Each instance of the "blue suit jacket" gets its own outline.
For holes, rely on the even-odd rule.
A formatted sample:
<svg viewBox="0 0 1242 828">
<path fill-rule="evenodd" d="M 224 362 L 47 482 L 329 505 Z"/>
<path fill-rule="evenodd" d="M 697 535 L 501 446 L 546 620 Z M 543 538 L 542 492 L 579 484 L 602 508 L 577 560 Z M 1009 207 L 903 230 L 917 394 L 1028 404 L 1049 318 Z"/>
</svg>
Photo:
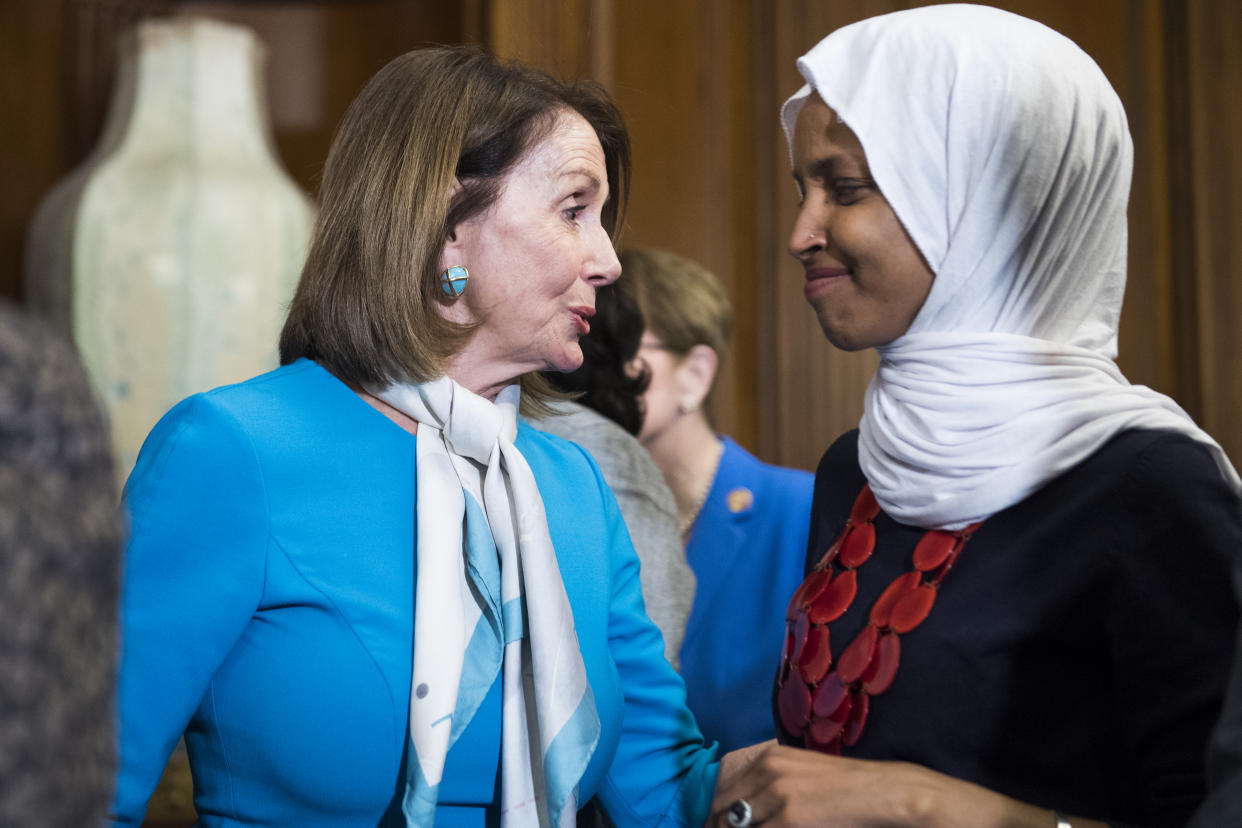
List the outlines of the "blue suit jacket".
<svg viewBox="0 0 1242 828">
<path fill-rule="evenodd" d="M 717 740 L 726 751 L 775 737 L 771 708 L 771 688 L 784 638 L 786 604 L 803 577 L 814 477 L 808 472 L 764 464 L 727 437 L 721 437 L 725 447 L 710 492 L 694 524 L 687 546 L 687 559 L 696 577 L 696 591 L 680 653 L 680 670 L 686 682 L 688 702 L 707 740 Z"/>
<path fill-rule="evenodd" d="M 122 657 L 119 680 L 119 778 L 114 807 L 117 824 L 138 825 L 167 757 L 184 731 L 195 780 L 195 802 L 202 825 L 373 826 L 405 824 L 400 815 L 414 635 L 415 517 L 415 440 L 313 362 L 300 361 L 253 380 L 190 398 L 165 415 L 146 442 L 126 490 L 132 523 L 122 600 Z M 589 455 L 574 445 L 521 424 L 517 444 L 538 480 L 601 724 L 601 738 L 579 786 L 580 802 L 598 793 L 618 825 L 698 825 L 706 815 L 717 770 L 684 703 L 684 685 L 664 659 L 660 635 L 643 611 L 637 561 L 614 500 Z M 436 826 L 496 825 L 501 697 L 499 683 L 448 755 Z"/>
</svg>

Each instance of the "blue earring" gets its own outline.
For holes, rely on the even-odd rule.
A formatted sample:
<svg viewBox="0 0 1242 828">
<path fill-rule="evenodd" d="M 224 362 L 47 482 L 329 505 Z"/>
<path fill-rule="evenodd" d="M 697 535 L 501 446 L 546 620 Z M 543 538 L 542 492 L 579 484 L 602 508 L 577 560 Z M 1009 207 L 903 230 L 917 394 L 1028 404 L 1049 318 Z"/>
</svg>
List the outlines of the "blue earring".
<svg viewBox="0 0 1242 828">
<path fill-rule="evenodd" d="M 467 269 L 463 266 L 453 266 L 441 273 L 441 285 L 445 294 L 453 298 L 457 298 L 465 291 L 469 275 Z"/>
</svg>

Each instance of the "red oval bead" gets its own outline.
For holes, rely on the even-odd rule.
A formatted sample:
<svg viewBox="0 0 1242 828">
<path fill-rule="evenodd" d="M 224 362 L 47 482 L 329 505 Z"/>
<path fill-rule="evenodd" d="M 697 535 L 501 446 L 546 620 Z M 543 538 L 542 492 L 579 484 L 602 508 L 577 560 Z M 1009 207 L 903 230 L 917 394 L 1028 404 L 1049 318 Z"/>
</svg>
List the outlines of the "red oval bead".
<svg viewBox="0 0 1242 828">
<path fill-rule="evenodd" d="M 841 548 L 837 558 L 839 564 L 850 569 L 857 568 L 869 558 L 875 548 L 875 529 L 873 523 L 868 522 L 855 525 L 848 530 L 841 543 Z"/>
<path fill-rule="evenodd" d="M 850 684 L 858 680 L 871 661 L 877 640 L 877 628 L 869 623 L 848 646 L 842 653 L 838 661 L 837 670 L 843 683 Z"/>
<path fill-rule="evenodd" d="M 831 755 L 835 755 L 840 756 L 842 751 L 840 735 L 827 742 L 820 742 L 813 738 L 809 727 L 804 735 L 804 747 L 808 749 Z"/>
<path fill-rule="evenodd" d="M 832 659 L 829 641 L 829 631 L 826 626 L 816 625 L 810 627 L 804 646 L 798 659 L 799 669 L 805 681 L 809 684 L 818 683 L 829 669 Z"/>
<path fill-rule="evenodd" d="M 866 692 L 855 693 L 852 699 L 852 707 L 850 716 L 845 725 L 842 736 L 842 741 L 845 746 L 854 746 L 860 738 L 865 726 L 869 710 L 869 696 Z"/>
<path fill-rule="evenodd" d="M 799 610 L 804 610 L 820 594 L 831 578 L 831 571 L 819 570 L 811 573 L 794 592 L 787 608 L 786 620 L 794 621 Z"/>
<path fill-rule="evenodd" d="M 812 622 L 820 624 L 827 623 L 839 618 L 854 600 L 857 590 L 856 574 L 854 570 L 846 570 L 837 575 L 820 594 L 816 601 L 808 608 L 807 614 Z"/>
<path fill-rule="evenodd" d="M 879 514 L 880 508 L 869 485 L 864 485 L 851 507 L 850 521 L 857 523 L 873 520 Z"/>
<path fill-rule="evenodd" d="M 827 718 L 813 720 L 808 726 L 804 735 L 807 742 L 816 744 L 819 750 L 818 745 L 826 746 L 839 739 L 845 726 L 846 716 L 840 720 Z"/>
<path fill-rule="evenodd" d="M 915 571 L 905 573 L 897 577 L 884 591 L 873 606 L 870 615 L 870 622 L 879 627 L 884 628 L 889 626 L 892 607 L 902 597 L 919 586 L 922 576 L 922 572 Z"/>
<path fill-rule="evenodd" d="M 891 686 L 898 669 L 900 658 L 900 639 L 895 633 L 886 633 L 879 637 L 873 659 L 861 678 L 864 690 L 871 695 L 883 693 Z"/>
<path fill-rule="evenodd" d="M 913 565 L 917 570 L 928 572 L 941 565 L 948 557 L 959 542 L 958 537 L 952 533 L 941 531 L 928 531 L 916 546 L 913 555 Z"/>
<path fill-rule="evenodd" d="M 900 598 L 895 604 L 890 615 L 890 627 L 898 633 L 905 633 L 917 627 L 928 615 L 935 601 L 936 595 L 936 588 L 929 584 L 924 584 Z"/>
<path fill-rule="evenodd" d="M 778 703 L 778 708 L 782 723 L 788 732 L 795 736 L 800 736 L 805 728 L 811 704 L 811 697 L 810 692 L 797 670 L 792 670 L 787 680 L 779 692 Z"/>
<path fill-rule="evenodd" d="M 794 647 L 791 659 L 794 663 L 798 662 L 804 649 L 807 637 L 810 627 L 810 623 L 806 613 L 800 613 L 794 623 L 793 633 L 794 637 Z"/>
<path fill-rule="evenodd" d="M 817 688 L 812 698 L 812 713 L 819 718 L 834 718 L 843 721 L 848 713 L 848 708 L 843 708 L 843 704 L 849 700 L 849 693 L 838 673 L 834 671 L 825 676 Z"/>
</svg>

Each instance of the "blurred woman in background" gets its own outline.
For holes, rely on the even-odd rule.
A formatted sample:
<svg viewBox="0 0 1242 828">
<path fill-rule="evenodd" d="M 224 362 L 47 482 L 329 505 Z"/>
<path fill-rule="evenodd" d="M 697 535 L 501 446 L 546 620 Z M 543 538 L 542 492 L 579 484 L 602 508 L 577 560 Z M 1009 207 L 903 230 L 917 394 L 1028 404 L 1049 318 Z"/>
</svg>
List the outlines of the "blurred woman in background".
<svg viewBox="0 0 1242 828">
<path fill-rule="evenodd" d="M 732 333 L 732 308 L 724 288 L 712 273 L 689 259 L 663 250 L 627 249 L 620 255 L 624 277 L 618 284 L 635 298 L 647 325 L 638 355 L 652 377 L 644 398 L 645 416 L 639 438 L 655 460 L 675 497 L 686 557 L 696 582 L 680 653 L 680 668 L 687 685 L 687 699 L 706 737 L 728 751 L 773 737 L 770 690 L 777 659 L 765 647 L 778 647 L 783 639 L 786 596 L 802 580 L 813 479 L 808 472 L 763 464 L 726 436 L 716 434 L 708 417 L 712 389 Z"/>
<path fill-rule="evenodd" d="M 532 420 L 538 428 L 572 441 L 586 449 L 597 462 L 622 512 L 641 565 L 641 584 L 647 612 L 664 636 L 666 657 L 675 669 L 694 590 L 694 576 L 685 560 L 674 499 L 652 458 L 637 440 L 644 417 L 642 397 L 650 382 L 650 371 L 633 369 L 645 325 L 633 298 L 615 283 L 599 288 L 590 332 L 580 340 L 583 356 L 583 366 L 570 373 L 545 372 L 543 377 L 557 389 L 582 395 L 575 400 L 549 402 L 550 413 Z"/>
</svg>

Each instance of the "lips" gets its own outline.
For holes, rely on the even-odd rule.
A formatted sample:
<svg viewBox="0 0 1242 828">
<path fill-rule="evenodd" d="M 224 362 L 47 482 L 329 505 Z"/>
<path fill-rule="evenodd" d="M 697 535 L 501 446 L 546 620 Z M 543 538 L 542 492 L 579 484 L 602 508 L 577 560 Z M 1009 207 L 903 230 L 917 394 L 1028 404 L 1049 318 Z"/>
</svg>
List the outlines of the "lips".
<svg viewBox="0 0 1242 828">
<path fill-rule="evenodd" d="M 574 321 L 574 326 L 580 336 L 586 336 L 590 331 L 590 324 L 589 319 L 595 315 L 595 308 L 588 306 L 579 306 L 570 308 L 571 316 Z"/>
<path fill-rule="evenodd" d="M 804 294 L 808 300 L 813 299 L 827 291 L 832 290 L 834 286 L 848 281 L 850 274 L 849 268 L 835 266 L 828 266 L 826 267 L 808 267 L 805 273 L 806 283 L 804 287 Z"/>
<path fill-rule="evenodd" d="M 828 279 L 837 277 L 848 276 L 850 271 L 847 268 L 836 266 L 830 267 L 815 267 L 806 269 L 806 280 L 809 282 L 821 279 Z"/>
</svg>

